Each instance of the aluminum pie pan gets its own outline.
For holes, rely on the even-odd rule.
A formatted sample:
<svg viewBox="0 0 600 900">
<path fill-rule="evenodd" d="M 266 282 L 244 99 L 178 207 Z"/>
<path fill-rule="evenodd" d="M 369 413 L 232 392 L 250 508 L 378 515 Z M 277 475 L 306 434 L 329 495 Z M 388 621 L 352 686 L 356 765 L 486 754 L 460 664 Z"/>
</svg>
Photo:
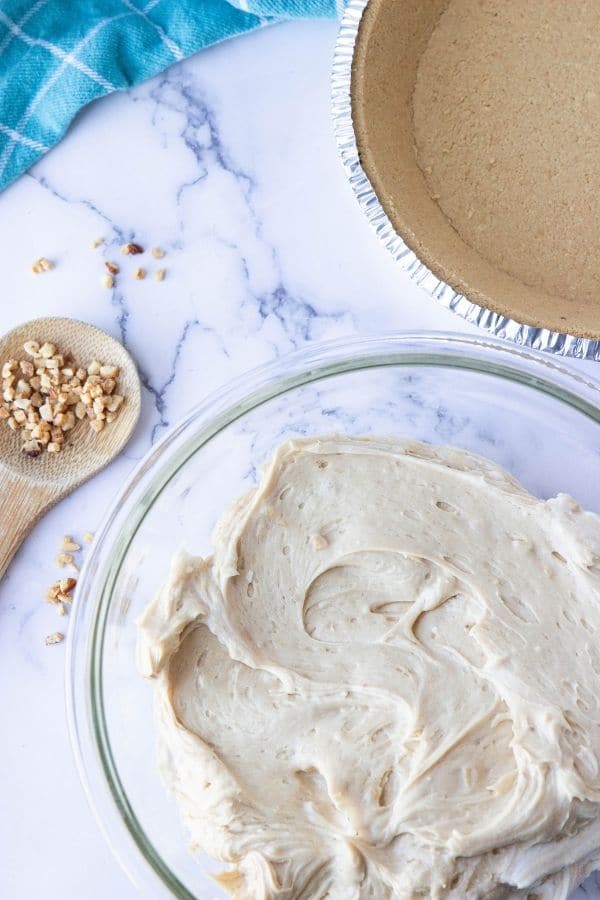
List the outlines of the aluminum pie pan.
<svg viewBox="0 0 600 900">
<path fill-rule="evenodd" d="M 600 361 L 600 339 L 587 338 L 520 323 L 508 317 L 475 303 L 440 279 L 420 260 L 394 228 L 361 165 L 352 114 L 351 85 L 353 58 L 362 15 L 369 0 L 349 0 L 342 18 L 335 49 L 332 72 L 332 112 L 335 136 L 343 167 L 360 206 L 377 235 L 402 269 L 434 299 L 442 306 L 497 337 L 513 341 L 518 345 L 567 357 Z"/>
</svg>

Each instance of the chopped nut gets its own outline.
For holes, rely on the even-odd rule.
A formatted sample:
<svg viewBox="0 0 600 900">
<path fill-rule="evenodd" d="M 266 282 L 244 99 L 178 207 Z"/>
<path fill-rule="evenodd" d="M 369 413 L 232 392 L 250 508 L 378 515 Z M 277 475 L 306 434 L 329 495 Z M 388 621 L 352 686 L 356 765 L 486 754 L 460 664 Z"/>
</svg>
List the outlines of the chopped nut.
<svg viewBox="0 0 600 900">
<path fill-rule="evenodd" d="M 2 367 L 2 378 L 5 379 L 10 378 L 13 372 L 16 368 L 17 364 L 16 360 L 11 359 L 4 363 Z"/>
<path fill-rule="evenodd" d="M 60 589 L 58 582 L 55 582 L 48 590 L 46 594 L 46 601 L 52 603 L 56 603 Z"/>
<path fill-rule="evenodd" d="M 64 420 L 61 426 L 63 432 L 69 431 L 73 429 L 76 423 L 76 419 L 73 412 L 69 411 L 64 416 Z"/>
<path fill-rule="evenodd" d="M 166 269 L 162 268 L 160 268 L 155 272 L 155 276 L 154 276 L 156 281 L 161 282 L 165 280 L 166 273 Z"/>
<path fill-rule="evenodd" d="M 70 535 L 65 535 L 61 542 L 60 549 L 64 551 L 70 551 L 75 552 L 80 550 L 81 546 L 76 543 Z"/>
<path fill-rule="evenodd" d="M 25 379 L 21 378 L 17 381 L 15 389 L 18 397 L 28 397 L 31 395 L 32 391 L 30 384 Z"/>
<path fill-rule="evenodd" d="M 115 412 L 119 409 L 123 402 L 124 398 L 120 395 L 115 394 L 111 396 L 106 408 L 110 412 Z"/>
<path fill-rule="evenodd" d="M 53 412 L 51 404 L 47 400 L 39 409 L 39 413 L 42 419 L 47 422 L 51 422 L 53 418 Z"/>
<path fill-rule="evenodd" d="M 143 280 L 146 276 L 146 270 L 143 268 L 139 267 L 134 270 L 134 276 L 136 280 Z"/>
<path fill-rule="evenodd" d="M 39 456 L 42 452 L 42 446 L 40 442 L 36 440 L 30 440 L 25 442 L 22 446 L 21 450 L 23 454 L 31 458 L 35 458 Z"/>
<path fill-rule="evenodd" d="M 103 419 L 92 419 L 90 422 L 90 426 L 94 432 L 98 433 L 104 429 L 105 423 Z"/>
<path fill-rule="evenodd" d="M 135 255 L 143 253 L 144 249 L 140 245 L 135 243 L 129 242 L 121 247 L 121 253 L 124 255 Z"/>
<path fill-rule="evenodd" d="M 47 635 L 45 639 L 45 643 L 47 646 L 62 642 L 64 638 L 64 634 L 60 632 L 54 632 L 54 633 Z"/>
<path fill-rule="evenodd" d="M 56 556 L 56 562 L 58 566 L 63 567 L 69 566 L 76 570 L 79 570 L 71 553 L 61 552 Z"/>
<path fill-rule="evenodd" d="M 89 544 L 93 542 L 94 538 L 94 534 L 90 532 L 85 532 L 83 536 L 83 539 L 85 543 Z"/>
<path fill-rule="evenodd" d="M 103 378 L 114 378 L 118 377 L 119 373 L 119 368 L 116 366 L 104 365 L 100 366 L 99 373 Z"/>
<path fill-rule="evenodd" d="M 111 261 L 105 261 L 105 267 L 110 275 L 114 275 L 118 274 L 120 270 L 118 265 Z"/>
<path fill-rule="evenodd" d="M 39 352 L 40 348 L 40 344 L 36 341 L 31 340 L 26 342 L 23 346 L 24 351 L 29 355 L 36 356 Z"/>
<path fill-rule="evenodd" d="M 19 366 L 22 374 L 28 378 L 32 378 L 34 375 L 34 367 L 33 363 L 29 360 L 20 360 Z M 4 369 L 3 372 L 4 375 Z"/>
<path fill-rule="evenodd" d="M 100 246 L 104 243 L 104 238 L 99 237 L 95 239 L 90 243 L 90 248 L 95 249 Z"/>
<path fill-rule="evenodd" d="M 101 369 L 101 364 L 96 360 L 91 360 L 93 361 L 89 364 L 87 374 L 91 376 L 99 374 Z"/>
<path fill-rule="evenodd" d="M 27 417 L 25 411 L 21 409 L 15 409 L 13 413 L 13 418 L 18 424 L 22 424 L 26 421 Z"/>
<path fill-rule="evenodd" d="M 56 453 L 60 452 L 61 448 L 61 444 L 54 441 L 50 441 L 47 445 L 46 449 L 48 453 Z"/>
<path fill-rule="evenodd" d="M 0 420 L 4 420 L 9 418 L 10 414 L 8 409 L 5 407 L 0 407 Z"/>
<path fill-rule="evenodd" d="M 54 263 L 47 259 L 48 258 L 41 257 L 33 263 L 31 267 L 31 271 L 36 274 L 54 269 Z"/>
<path fill-rule="evenodd" d="M 161 259 L 165 256 L 165 252 L 162 248 L 158 247 L 153 247 L 151 251 L 152 255 L 155 259 Z"/>
<path fill-rule="evenodd" d="M 70 594 L 77 584 L 77 580 L 73 578 L 69 577 L 70 578 L 60 580 L 58 583 L 59 585 L 59 589 L 62 594 Z"/>
<path fill-rule="evenodd" d="M 60 616 L 65 615 L 66 611 L 65 604 L 70 605 L 73 600 L 71 594 L 77 583 L 75 578 L 70 577 L 65 579 L 61 579 L 55 582 L 48 590 L 46 594 L 46 602 L 51 603 L 57 607 L 57 611 Z"/>
<path fill-rule="evenodd" d="M 115 280 L 113 276 L 109 274 L 102 277 L 102 283 L 105 288 L 109 289 L 113 288 L 115 284 Z"/>
</svg>

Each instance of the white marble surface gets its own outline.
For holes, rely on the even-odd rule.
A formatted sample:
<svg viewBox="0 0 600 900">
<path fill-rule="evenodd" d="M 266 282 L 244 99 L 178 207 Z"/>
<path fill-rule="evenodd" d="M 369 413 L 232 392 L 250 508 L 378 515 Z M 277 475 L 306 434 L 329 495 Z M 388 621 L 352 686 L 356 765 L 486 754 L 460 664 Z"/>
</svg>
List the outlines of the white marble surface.
<svg viewBox="0 0 600 900">
<path fill-rule="evenodd" d="M 28 900 L 42 896 L 64 900 L 128 900 L 137 896 L 109 852 L 88 808 L 73 765 L 66 728 L 63 694 L 64 644 L 46 648 L 43 637 L 64 624 L 41 598 L 57 574 L 54 558 L 61 535 L 94 529 L 126 475 L 162 431 L 194 403 L 230 377 L 310 340 L 393 329 L 469 330 L 465 323 L 439 308 L 399 273 L 364 221 L 338 162 L 329 119 L 329 74 L 336 27 L 332 22 L 286 24 L 215 47 L 127 95 L 109 97 L 83 113 L 63 143 L 0 198 L 0 331 L 40 315 L 73 315 L 97 324 L 124 340 L 139 363 L 145 387 L 143 413 L 136 437 L 117 462 L 50 513 L 32 532 L 0 585 L 0 689 L 2 712 L 0 736 L 0 897 L 4 900 Z M 117 258 L 117 246 L 129 238 L 166 248 L 167 279 L 162 285 L 122 275 L 114 292 L 101 286 L 102 259 Z M 35 278 L 29 273 L 31 262 L 42 254 L 56 261 L 56 271 Z M 88 246 L 99 235 L 107 244 L 96 251 Z M 141 263 L 157 268 L 146 256 Z"/>
</svg>

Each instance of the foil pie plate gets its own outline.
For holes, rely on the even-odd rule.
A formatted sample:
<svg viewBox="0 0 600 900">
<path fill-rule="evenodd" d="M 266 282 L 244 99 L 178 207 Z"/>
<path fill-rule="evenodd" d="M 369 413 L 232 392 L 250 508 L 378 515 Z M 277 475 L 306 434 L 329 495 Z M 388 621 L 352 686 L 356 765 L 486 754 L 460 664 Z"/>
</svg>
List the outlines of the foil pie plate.
<svg viewBox="0 0 600 900">
<path fill-rule="evenodd" d="M 456 313 L 469 322 L 498 337 L 510 340 L 519 345 L 568 357 L 600 360 L 600 340 L 578 336 L 524 324 L 475 303 L 436 276 L 418 257 L 397 232 L 388 217 L 361 164 L 352 113 L 351 86 L 353 60 L 361 19 L 369 0 L 350 0 L 343 15 L 335 50 L 332 75 L 332 110 L 336 140 L 344 169 L 361 208 L 379 237 L 403 270 L 433 298 L 444 307 Z"/>
</svg>

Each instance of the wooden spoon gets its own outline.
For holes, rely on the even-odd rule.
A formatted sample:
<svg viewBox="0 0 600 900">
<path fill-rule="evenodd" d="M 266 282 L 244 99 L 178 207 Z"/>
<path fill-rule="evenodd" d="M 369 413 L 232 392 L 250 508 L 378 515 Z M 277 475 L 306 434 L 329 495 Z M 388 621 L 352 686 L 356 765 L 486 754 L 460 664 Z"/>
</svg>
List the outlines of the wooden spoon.
<svg viewBox="0 0 600 900">
<path fill-rule="evenodd" d="M 120 367 L 120 374 L 116 391 L 125 398 L 116 418 L 99 433 L 94 433 L 85 420 L 79 422 L 72 431 L 66 433 L 63 448 L 59 453 L 44 453 L 35 458 L 29 458 L 21 452 L 21 433 L 13 431 L 0 420 L 0 578 L 3 575 L 14 554 L 37 520 L 56 503 L 103 468 L 121 451 L 133 432 L 139 416 L 141 401 L 140 383 L 135 364 L 129 354 L 119 342 L 98 328 L 76 320 L 64 318 L 40 318 L 17 327 L 0 339 L 0 366 L 10 358 L 21 359 L 28 358 L 22 347 L 29 339 L 56 344 L 57 352 L 71 355 L 75 363 L 85 367 L 93 360 Z"/>
</svg>

